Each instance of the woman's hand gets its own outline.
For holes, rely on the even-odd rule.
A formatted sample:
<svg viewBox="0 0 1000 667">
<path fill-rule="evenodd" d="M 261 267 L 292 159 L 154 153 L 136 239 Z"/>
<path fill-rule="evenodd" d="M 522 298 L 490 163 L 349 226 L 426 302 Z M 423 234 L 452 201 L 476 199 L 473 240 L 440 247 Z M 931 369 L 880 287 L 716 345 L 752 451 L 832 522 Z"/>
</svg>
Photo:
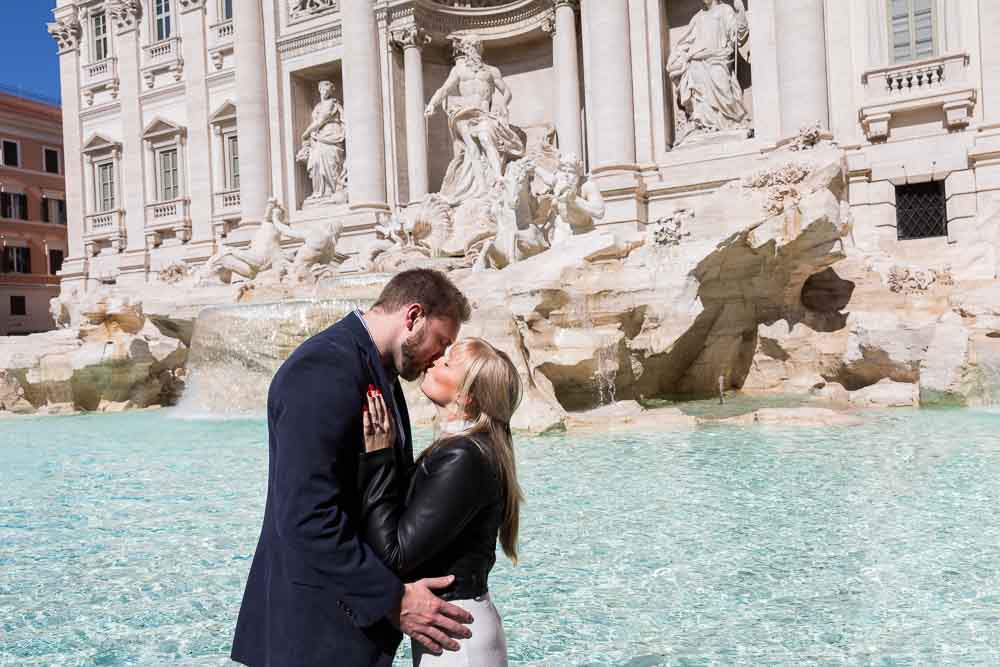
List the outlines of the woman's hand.
<svg viewBox="0 0 1000 667">
<path fill-rule="evenodd" d="M 392 447 L 395 439 L 394 427 L 381 392 L 370 384 L 366 399 L 366 403 L 363 407 L 363 416 L 365 451 L 369 453 Z"/>
</svg>

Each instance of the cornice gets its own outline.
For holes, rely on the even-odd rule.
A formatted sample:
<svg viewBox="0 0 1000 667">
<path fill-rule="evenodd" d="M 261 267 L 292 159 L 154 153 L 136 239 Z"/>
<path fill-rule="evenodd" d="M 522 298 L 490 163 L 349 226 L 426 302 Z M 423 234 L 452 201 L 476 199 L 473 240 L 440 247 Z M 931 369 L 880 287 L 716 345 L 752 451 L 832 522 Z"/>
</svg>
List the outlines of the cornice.
<svg viewBox="0 0 1000 667">
<path fill-rule="evenodd" d="M 336 23 L 312 30 L 287 36 L 277 40 L 277 50 L 280 56 L 286 58 L 300 55 L 322 49 L 340 45 L 342 40 L 342 25 L 338 20 Z"/>
<path fill-rule="evenodd" d="M 434 38 L 446 39 L 453 34 L 474 33 L 484 40 L 514 36 L 538 30 L 552 13 L 554 0 L 516 0 L 486 7 L 457 7 L 441 4 L 433 0 L 402 0 L 376 8 L 376 16 L 392 30 L 415 26 L 423 29 Z"/>
</svg>

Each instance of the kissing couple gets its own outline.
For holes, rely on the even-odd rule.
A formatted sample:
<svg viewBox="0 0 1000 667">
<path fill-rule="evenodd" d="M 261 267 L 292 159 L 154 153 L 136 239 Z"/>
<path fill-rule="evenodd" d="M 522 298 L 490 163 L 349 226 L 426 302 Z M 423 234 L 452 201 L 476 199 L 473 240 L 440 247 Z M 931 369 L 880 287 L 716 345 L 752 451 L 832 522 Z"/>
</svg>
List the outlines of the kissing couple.
<svg viewBox="0 0 1000 667">
<path fill-rule="evenodd" d="M 521 398 L 521 378 L 507 355 L 480 338 L 457 340 L 460 326 L 470 318 L 469 301 L 442 272 L 416 268 L 393 276 L 368 312 L 355 311 L 299 346 L 277 371 L 268 393 L 269 472 L 263 524 L 239 613 L 230 657 L 252 667 L 390 666 L 404 633 L 412 638 L 414 664 L 423 667 L 454 665 L 507 666 L 506 642 L 501 620 L 488 592 L 487 578 L 494 564 L 497 539 L 508 557 L 516 563 L 520 495 L 509 422 Z M 409 415 L 399 379 L 414 380 L 424 374 L 421 390 L 437 407 L 441 435 L 414 461 Z"/>
</svg>

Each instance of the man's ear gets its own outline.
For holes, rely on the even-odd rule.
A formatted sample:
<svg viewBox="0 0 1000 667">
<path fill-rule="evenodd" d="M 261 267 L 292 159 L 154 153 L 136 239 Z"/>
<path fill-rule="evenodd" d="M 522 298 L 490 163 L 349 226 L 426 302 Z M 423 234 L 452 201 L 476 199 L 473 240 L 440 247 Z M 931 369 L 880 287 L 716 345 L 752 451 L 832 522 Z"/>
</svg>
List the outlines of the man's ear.
<svg viewBox="0 0 1000 667">
<path fill-rule="evenodd" d="M 407 307 L 405 315 L 405 324 L 408 331 L 412 331 L 416 322 L 419 318 L 424 316 L 424 312 L 423 308 L 420 304 L 414 303 Z"/>
</svg>

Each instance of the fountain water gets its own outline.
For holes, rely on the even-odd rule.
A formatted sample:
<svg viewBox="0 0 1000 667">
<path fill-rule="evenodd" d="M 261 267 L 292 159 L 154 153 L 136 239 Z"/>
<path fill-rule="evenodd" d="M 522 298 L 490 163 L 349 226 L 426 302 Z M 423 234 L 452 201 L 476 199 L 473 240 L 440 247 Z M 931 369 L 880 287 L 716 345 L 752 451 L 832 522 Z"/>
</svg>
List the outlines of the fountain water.
<svg viewBox="0 0 1000 667">
<path fill-rule="evenodd" d="M 178 408 L 186 416 L 217 415 L 229 416 L 262 414 L 265 409 L 268 386 L 273 375 L 281 364 L 304 340 L 328 327 L 356 308 L 367 308 L 368 302 L 349 300 L 302 300 L 263 304 L 211 307 L 201 312 L 195 323 L 189 359 L 187 386 Z"/>
</svg>

